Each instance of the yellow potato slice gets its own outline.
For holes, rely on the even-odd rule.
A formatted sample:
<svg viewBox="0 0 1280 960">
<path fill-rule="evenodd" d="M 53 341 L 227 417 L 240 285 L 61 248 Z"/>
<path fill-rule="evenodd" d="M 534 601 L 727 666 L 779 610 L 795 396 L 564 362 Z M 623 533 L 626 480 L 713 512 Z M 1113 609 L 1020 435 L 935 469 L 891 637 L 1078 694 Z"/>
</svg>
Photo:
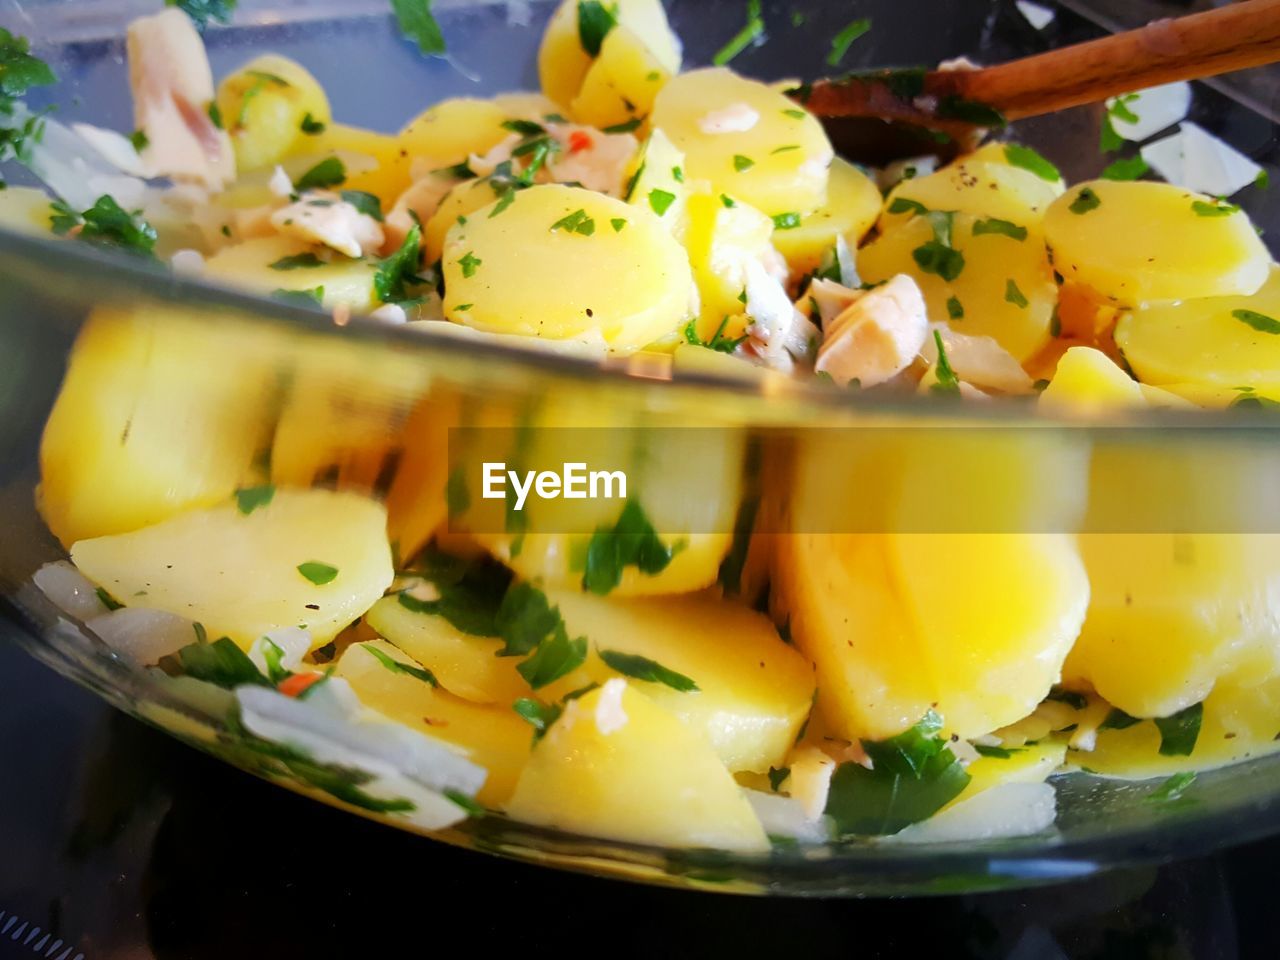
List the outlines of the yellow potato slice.
<svg viewBox="0 0 1280 960">
<path fill-rule="evenodd" d="M 66 545 L 84 539 L 134 530 L 163 520 L 186 509 L 214 504 L 228 498 L 236 487 L 252 480 L 254 455 L 265 446 L 267 401 L 273 372 L 267 357 L 246 355 L 237 330 L 193 323 L 191 318 L 151 306 L 143 315 L 98 309 L 86 323 L 72 349 L 67 373 L 44 430 L 40 451 L 41 477 L 40 510 L 53 533 Z"/>
<path fill-rule="evenodd" d="M 204 273 L 210 279 L 265 294 L 280 290 L 312 290 L 323 286 L 322 303 L 327 309 L 342 304 L 354 310 L 366 312 L 380 305 L 373 286 L 374 276 L 378 265 L 376 261 L 351 259 L 283 236 L 277 235 L 249 240 L 226 247 L 206 260 Z M 333 257 L 319 266 L 280 270 L 271 266 L 286 258 L 309 253 L 317 254 L 322 259 Z"/>
<path fill-rule="evenodd" d="M 1133 306 L 1151 301 L 1252 295 L 1266 282 L 1271 259 L 1245 213 L 1234 207 L 1169 184 L 1143 181 L 1124 182 L 1101 180 L 1075 186 L 1052 204 L 1044 218 L 1044 230 L 1056 271 L 1069 280 L 1082 282 L 1118 303 Z"/>
<path fill-rule="evenodd" d="M 773 245 L 785 258 L 792 273 L 802 275 L 814 272 L 841 237 L 853 251 L 874 225 L 881 209 L 882 196 L 874 181 L 855 166 L 837 157 L 832 163 L 826 201 L 819 209 L 801 219 L 799 227 L 775 230 L 772 239 Z"/>
<path fill-rule="evenodd" d="M 772 216 L 790 213 L 806 215 L 821 207 L 826 200 L 828 170 L 833 158 L 833 150 L 819 122 L 776 89 L 719 67 L 678 75 L 665 86 L 655 102 L 650 124 L 663 130 L 687 159 L 687 172 L 691 178 L 709 180 L 716 193 L 726 193 Z"/>
<path fill-rule="evenodd" d="M 330 106 L 320 83 L 301 64 L 280 55 L 268 54 L 256 58 L 224 79 L 218 88 L 216 99 L 223 126 L 230 135 L 236 155 L 237 168 L 241 173 L 266 167 L 279 162 L 300 143 L 310 139 L 301 128 L 308 117 L 315 123 L 328 124 L 331 120 Z"/>
<path fill-rule="evenodd" d="M 1042 391 L 1038 403 L 1041 409 L 1053 412 L 1084 414 L 1123 409 L 1144 409 L 1150 407 L 1191 407 L 1189 402 L 1164 390 L 1136 382 L 1103 352 L 1094 348 L 1078 346 L 1069 348 L 1060 359 L 1049 385 Z"/>
<path fill-rule="evenodd" d="M 372 164 L 345 164 L 347 177 L 340 187 L 344 190 L 358 190 L 373 193 L 380 198 L 384 210 L 389 211 L 398 197 L 411 183 L 411 155 L 398 137 L 354 126 L 330 122 L 320 133 L 299 138 L 291 155 L 312 157 L 329 156 L 369 158 Z"/>
<path fill-rule="evenodd" d="M 661 130 L 653 130 L 643 150 L 637 155 L 628 185 L 627 201 L 658 216 L 677 238 L 683 238 L 687 225 L 687 208 L 690 186 L 687 182 L 684 156 Z"/>
<path fill-rule="evenodd" d="M 685 244 L 699 295 L 700 311 L 697 332 L 702 342 L 708 342 L 719 332 L 724 339 L 732 339 L 741 335 L 746 322 L 744 297 L 746 286 L 747 266 L 750 261 L 763 261 L 769 254 L 773 225 L 771 220 L 757 209 L 725 195 L 698 191 L 688 196 Z M 730 321 L 721 328 L 721 323 L 727 316 Z"/>
<path fill-rule="evenodd" d="M 444 100 L 430 107 L 408 123 L 399 133 L 400 144 L 414 157 L 422 157 L 443 167 L 464 161 L 470 153 L 483 154 L 512 133 L 501 126 L 508 118 L 507 112 L 492 100 L 462 97 Z"/>
<path fill-rule="evenodd" d="M 614 351 L 630 352 L 674 330 L 687 315 L 694 290 L 686 254 L 653 215 L 602 194 L 569 186 L 543 185 L 518 192 L 499 216 L 484 216 L 484 208 L 464 224 L 456 224 L 448 231 L 443 257 L 446 317 L 478 330 L 566 340 L 597 331 Z"/>
<path fill-rule="evenodd" d="M 0 190 L 0 225 L 23 233 L 46 236 L 51 234 L 51 198 L 44 191 L 37 188 L 9 185 L 5 190 Z"/>
<path fill-rule="evenodd" d="M 363 704 L 415 730 L 465 749 L 469 759 L 488 770 L 488 776 L 475 798 L 487 806 L 500 807 L 510 796 L 530 752 L 531 727 L 511 710 L 479 706 L 459 699 L 417 677 L 385 665 L 384 657 L 413 669 L 421 669 L 422 665 L 392 644 L 379 640 L 350 645 L 338 661 L 335 676 L 347 680 Z"/>
<path fill-rule="evenodd" d="M 1066 758 L 1067 749 L 1064 741 L 1044 740 L 1037 743 L 1009 749 L 1011 756 L 983 755 L 965 767 L 970 779 L 964 790 L 942 809 L 947 809 L 993 787 L 1009 783 L 1039 783 L 1045 780 L 1062 766 Z"/>
<path fill-rule="evenodd" d="M 764 850 L 769 846 L 765 833 L 744 795 L 704 738 L 622 680 L 567 703 L 564 712 L 535 747 L 506 810 L 517 820 L 610 839 L 672 847 L 709 847 L 733 850 Z"/>
<path fill-rule="evenodd" d="M 1139 379 L 1152 384 L 1187 384 L 1226 388 L 1251 387 L 1263 391 L 1280 389 L 1280 267 L 1272 266 L 1266 284 L 1251 296 L 1205 298 L 1150 305 L 1121 315 L 1114 338 Z"/>
<path fill-rule="evenodd" d="M 964 163 L 976 162 L 1001 164 L 1014 167 L 1032 172 L 1050 185 L 1058 196 L 1065 192 L 1065 184 L 1060 174 L 1051 178 L 1045 175 L 1050 171 L 1039 163 L 1045 159 L 1021 144 L 997 141 L 993 141 L 962 157 Z"/>
<path fill-rule="evenodd" d="M 310 630 L 314 646 L 323 645 L 370 607 L 392 582 L 392 566 L 385 533 L 386 511 L 375 501 L 349 493 L 277 489 L 270 502 L 245 514 L 235 502 L 186 512 L 135 532 L 78 541 L 71 548 L 71 557 L 84 575 L 127 605 L 167 611 L 203 624 L 211 638 L 227 636 L 245 648 L 271 630 L 295 625 Z"/>
<path fill-rule="evenodd" d="M 453 187 L 445 197 L 436 211 L 426 222 L 423 232 L 423 245 L 426 263 L 431 264 L 440 260 L 443 254 L 445 239 L 450 228 L 459 223 L 459 217 L 467 218 L 483 208 L 492 206 L 499 197 L 488 178 L 466 180 Z"/>
<path fill-rule="evenodd" d="M 889 194 L 879 221 L 880 231 L 885 232 L 917 215 L 918 209 L 908 204 L 916 204 L 932 211 L 965 213 L 978 218 L 1005 220 L 1025 227 L 1033 227 L 1040 223 L 1048 209 L 1061 192 L 1054 185 L 1029 171 L 1002 163 L 985 162 L 975 159 L 963 159 L 926 176 L 903 181 Z"/>
<path fill-rule="evenodd" d="M 602 129 L 645 119 L 652 112 L 654 101 L 671 74 L 637 34 L 623 26 L 618 26 L 609 32 L 602 44 L 599 56 L 588 70 L 581 86 L 570 107 L 573 119 Z"/>
</svg>

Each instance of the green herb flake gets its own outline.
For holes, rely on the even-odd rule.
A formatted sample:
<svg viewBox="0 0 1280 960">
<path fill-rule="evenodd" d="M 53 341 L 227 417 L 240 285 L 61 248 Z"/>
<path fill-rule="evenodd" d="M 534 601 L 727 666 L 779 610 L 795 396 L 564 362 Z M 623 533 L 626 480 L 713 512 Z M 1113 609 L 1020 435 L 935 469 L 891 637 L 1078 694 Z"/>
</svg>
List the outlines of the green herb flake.
<svg viewBox="0 0 1280 960">
<path fill-rule="evenodd" d="M 907 213 L 922 215 L 926 215 L 930 212 L 929 209 L 917 201 L 904 197 L 897 197 L 889 204 L 888 213 L 896 215 Z"/>
<path fill-rule="evenodd" d="M 78 214 L 58 199 L 51 203 L 51 225 L 54 233 L 63 234 L 78 226 L 77 239 L 99 246 L 117 249 L 148 259 L 155 259 L 154 250 L 158 233 L 141 215 L 141 211 L 127 212 L 109 195 L 102 195 L 90 209 Z"/>
<path fill-rule="evenodd" d="M 513 708 L 516 713 L 534 727 L 535 732 L 534 736 L 535 742 L 541 738 L 555 721 L 561 716 L 563 709 L 559 704 L 545 704 L 534 698 L 519 698 L 513 704 Z"/>
<path fill-rule="evenodd" d="M 222 130 L 224 127 L 221 111 L 216 101 L 210 101 L 206 108 L 207 115 L 216 129 Z"/>
<path fill-rule="evenodd" d="M 175 656 L 184 675 L 230 690 L 242 685 L 274 686 L 268 677 L 264 676 L 244 651 L 233 641 L 225 636 L 211 643 L 199 640 L 180 649 Z"/>
<path fill-rule="evenodd" d="M 598 650 L 598 656 L 608 667 L 625 676 L 645 682 L 660 683 L 680 692 L 694 692 L 700 689 L 692 678 L 670 669 L 651 659 L 640 655 L 611 650 Z"/>
<path fill-rule="evenodd" d="M 562 218 L 551 225 L 550 232 L 563 231 L 570 234 L 578 234 L 584 236 L 590 236 L 594 234 L 595 226 L 594 220 L 587 215 L 585 209 L 578 209 Z"/>
<path fill-rule="evenodd" d="M 251 514 L 256 510 L 267 506 L 272 502 L 276 489 L 272 483 L 253 487 L 236 490 L 234 495 L 238 510 L 242 514 L 247 515 Z"/>
<path fill-rule="evenodd" d="M 277 288 L 271 292 L 270 296 L 277 300 L 297 306 L 310 308 L 323 304 L 324 286 L 320 285 L 312 288 L 296 289 Z"/>
<path fill-rule="evenodd" d="M 959 380 L 949 362 L 943 340 L 939 331 L 935 329 L 933 333 L 937 354 L 937 359 L 935 367 L 936 381 L 930 388 L 933 393 L 943 395 L 959 395 Z"/>
<path fill-rule="evenodd" d="M 609 134 L 620 134 L 631 133 L 637 130 L 644 121 L 644 117 L 635 117 L 630 120 L 602 128 L 602 132 Z"/>
<path fill-rule="evenodd" d="M 959 299 L 952 295 L 947 301 L 946 306 L 949 318 L 953 320 L 963 319 L 965 315 L 964 307 Z"/>
<path fill-rule="evenodd" d="M 297 269 L 317 268 L 326 265 L 314 252 L 310 251 L 283 257 L 269 264 L 269 269 L 280 271 L 291 271 Z"/>
<path fill-rule="evenodd" d="M 965 261 L 962 253 L 947 245 L 934 240 L 928 242 L 913 250 L 912 255 L 915 262 L 924 272 L 934 274 L 949 282 L 955 280 L 964 269 Z"/>
<path fill-rule="evenodd" d="M 1145 798 L 1148 802 L 1160 804 L 1173 803 L 1182 799 L 1186 791 L 1197 779 L 1197 774 L 1193 772 L 1181 772 L 1170 776 L 1154 791 Z"/>
<path fill-rule="evenodd" d="M 947 95 L 940 100 L 936 109 L 936 116 L 942 119 L 952 119 L 982 127 L 1001 128 L 1007 126 L 1007 118 L 997 109 L 987 104 L 953 95 Z"/>
<path fill-rule="evenodd" d="M 782 112 L 784 115 L 797 120 L 803 120 L 808 115 L 806 110 L 798 109 L 784 109 Z"/>
<path fill-rule="evenodd" d="M 1070 204 L 1068 208 L 1072 214 L 1082 215 L 1097 209 L 1101 204 L 1101 200 L 1091 187 L 1082 188 L 1076 197 Z"/>
<path fill-rule="evenodd" d="M 1256 177 L 1253 184 L 1255 188 L 1261 191 L 1266 191 L 1270 185 L 1270 175 L 1267 169 L 1260 169 Z"/>
<path fill-rule="evenodd" d="M 788 230 L 800 227 L 802 218 L 799 213 L 793 212 L 786 212 L 772 216 L 773 225 L 776 230 Z"/>
<path fill-rule="evenodd" d="M 1015 280 L 1011 278 L 1007 280 L 1004 300 L 1011 304 L 1024 310 L 1029 306 L 1029 302 L 1018 286 Z"/>
<path fill-rule="evenodd" d="M 538 690 L 573 672 L 585 662 L 588 648 L 586 637 L 569 638 L 562 620 L 556 626 L 551 637 L 541 641 L 531 656 L 517 665 L 516 669 L 533 690 Z"/>
<path fill-rule="evenodd" d="M 1131 157 L 1118 159 L 1107 166 L 1100 174 L 1101 179 L 1117 181 L 1132 181 L 1140 178 L 1150 171 L 1149 165 L 1141 155 L 1135 155 Z"/>
<path fill-rule="evenodd" d="M 1198 703 L 1168 717 L 1154 719 L 1161 736 L 1159 751 L 1161 756 L 1188 756 L 1192 754 L 1200 732 L 1203 714 L 1203 703 Z"/>
<path fill-rule="evenodd" d="M 532 652 L 563 622 L 558 608 L 551 605 L 544 592 L 532 584 L 522 581 L 512 583 L 503 594 L 494 617 L 494 632 L 504 640 L 504 647 L 498 651 L 497 656 L 522 656 Z"/>
<path fill-rule="evenodd" d="M 1061 175 L 1058 168 L 1034 149 L 1020 144 L 1010 143 L 1005 145 L 1004 151 L 1006 160 L 1010 165 L 1024 169 L 1047 181 L 1055 183 L 1061 180 Z"/>
<path fill-rule="evenodd" d="M 612 5 L 607 6 L 597 0 L 587 0 L 587 2 L 579 2 L 577 6 L 577 17 L 579 41 L 584 51 L 592 58 L 599 56 L 602 44 L 605 38 L 617 24 L 616 7 Z"/>
<path fill-rule="evenodd" d="M 391 672 L 412 677 L 427 684 L 432 687 L 438 687 L 438 680 L 430 670 L 411 664 L 404 663 L 395 659 L 382 650 L 370 644 L 364 644 L 362 648 L 370 655 L 374 657 L 381 665 Z"/>
<path fill-rule="evenodd" d="M 376 195 L 365 191 L 355 190 L 341 190 L 340 195 L 342 200 L 352 205 L 362 214 L 366 215 L 379 222 L 383 222 L 384 218 L 380 198 Z"/>
<path fill-rule="evenodd" d="M 1010 759 L 1017 753 L 1021 752 L 1021 748 L 1007 748 L 999 746 L 995 746 L 979 744 L 974 744 L 974 749 L 980 756 L 995 759 Z"/>
<path fill-rule="evenodd" d="M 428 56 L 438 56 L 446 52 L 446 44 L 440 27 L 432 12 L 432 0 L 391 0 L 391 6 L 401 33 L 405 38 L 415 42 L 420 52 Z"/>
<path fill-rule="evenodd" d="M 397 251 L 380 262 L 373 279 L 374 290 L 382 303 L 401 303 L 413 300 L 408 291 L 408 286 L 423 282 L 418 273 L 421 257 L 421 227 L 415 223 L 409 230 Z"/>
<path fill-rule="evenodd" d="M 17 36 L 0 26 L 0 107 L 4 104 L 5 99 L 21 97 L 32 87 L 52 85 L 57 82 L 57 76 L 43 60 L 30 54 L 30 43 L 25 37 Z"/>
<path fill-rule="evenodd" d="M 827 66 L 836 67 L 840 64 L 853 42 L 867 33 L 871 29 L 872 23 L 869 18 L 862 18 L 850 22 L 833 37 L 831 44 L 831 49 L 826 60 Z"/>
<path fill-rule="evenodd" d="M 1232 311 L 1232 317 L 1259 332 L 1274 335 L 1280 335 L 1280 320 L 1258 312 L 1246 309 L 1237 309 Z"/>
<path fill-rule="evenodd" d="M 615 232 L 621 232 L 627 225 L 628 221 L 623 218 L 612 218 L 610 221 L 612 227 Z"/>
<path fill-rule="evenodd" d="M 95 595 L 102 604 L 109 611 L 115 611 L 123 608 L 125 606 L 117 600 L 105 589 L 98 586 L 95 590 Z"/>
<path fill-rule="evenodd" d="M 472 797 L 454 788 L 446 788 L 441 792 L 445 798 L 467 813 L 469 817 L 478 818 L 488 815 L 488 810 Z"/>
<path fill-rule="evenodd" d="M 149 146 L 149 138 L 143 129 L 137 129 L 130 135 L 129 140 L 136 152 L 140 153 Z"/>
<path fill-rule="evenodd" d="M 516 133 L 523 137 L 540 136 L 547 132 L 543 126 L 535 122 L 522 119 L 509 119 L 502 122 L 500 125 L 503 129 Z"/>
<path fill-rule="evenodd" d="M 713 56 L 713 65 L 718 66 L 725 66 L 741 53 L 749 46 L 763 41 L 765 28 L 762 13 L 761 0 L 748 0 L 747 23 Z"/>
<path fill-rule="evenodd" d="M 298 572 L 306 579 L 315 585 L 322 586 L 332 582 L 339 574 L 338 568 L 319 561 L 307 561 L 297 566 Z"/>
<path fill-rule="evenodd" d="M 1138 724 L 1143 721 L 1117 708 L 1112 708 L 1108 713 L 1099 726 L 1099 731 L 1108 729 L 1123 730 Z"/>
<path fill-rule="evenodd" d="M 325 131 L 327 127 L 327 123 L 315 119 L 309 110 L 305 115 L 300 124 L 300 131 L 307 135 L 317 135 Z"/>
<path fill-rule="evenodd" d="M 972 235 L 977 236 L 988 234 L 996 234 L 1005 236 L 1018 241 L 1025 241 L 1028 235 L 1027 229 L 1009 221 L 996 218 L 975 220 L 972 229 Z"/>
<path fill-rule="evenodd" d="M 482 260 L 474 256 L 473 251 L 469 251 L 456 261 L 458 265 L 462 270 L 462 274 L 464 278 L 470 278 L 474 276 L 479 266 L 483 264 Z"/>
<path fill-rule="evenodd" d="M 736 202 L 732 198 L 725 194 L 721 194 L 720 199 L 723 207 L 732 209 L 737 206 Z"/>
<path fill-rule="evenodd" d="M 165 6 L 176 6 L 188 15 L 200 32 L 204 31 L 210 19 L 224 24 L 229 23 L 238 0 L 165 0 Z"/>
<path fill-rule="evenodd" d="M 613 527 L 598 528 L 590 539 L 587 549 L 585 568 L 582 584 L 585 589 L 600 596 L 605 596 L 620 584 L 625 566 L 634 566 L 646 575 L 654 576 L 666 569 L 675 553 L 675 548 L 664 545 L 638 501 L 629 498 Z"/>
<path fill-rule="evenodd" d="M 1211 202 L 1197 200 L 1192 203 L 1191 207 L 1196 216 L 1207 217 L 1223 217 L 1232 215 L 1240 211 L 1240 207 L 1222 200 Z"/>
<path fill-rule="evenodd" d="M 768 773 L 768 780 L 772 791 L 776 793 L 790 775 L 790 767 L 785 767 L 777 768 L 770 766 Z"/>
<path fill-rule="evenodd" d="M 745 334 L 735 338 L 724 337 L 724 331 L 728 323 L 729 317 L 725 315 L 710 340 L 701 339 L 697 331 L 698 322 L 696 318 L 689 320 L 683 331 L 687 343 L 731 355 L 747 338 Z"/>
<path fill-rule="evenodd" d="M 743 172 L 751 168 L 755 165 L 755 161 L 746 156 L 738 154 L 733 156 L 733 163 L 734 169 L 738 172 Z"/>
<path fill-rule="evenodd" d="M 850 761 L 840 764 L 832 777 L 825 812 L 834 822 L 840 835 L 889 835 L 928 818 L 961 793 L 971 779 L 939 734 L 942 721 L 930 710 L 921 721 L 904 733 L 884 741 L 862 741 L 862 745 L 873 764 L 872 770 Z"/>
<path fill-rule="evenodd" d="M 339 185 L 347 180 L 345 167 L 341 159 L 335 156 L 330 156 L 319 162 L 304 173 L 294 184 L 295 190 L 300 193 L 306 190 L 325 188 Z"/>
<path fill-rule="evenodd" d="M 654 213 L 659 216 L 663 216 L 671 206 L 676 198 L 675 194 L 668 191 L 656 189 L 651 190 L 648 197 L 650 206 Z"/>
</svg>

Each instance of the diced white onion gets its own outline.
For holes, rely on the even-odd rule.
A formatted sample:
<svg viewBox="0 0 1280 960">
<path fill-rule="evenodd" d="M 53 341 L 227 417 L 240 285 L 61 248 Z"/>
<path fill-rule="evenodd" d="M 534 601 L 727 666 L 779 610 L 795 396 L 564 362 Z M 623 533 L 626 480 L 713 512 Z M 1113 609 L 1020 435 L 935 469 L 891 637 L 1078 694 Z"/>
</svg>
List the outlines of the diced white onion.
<svg viewBox="0 0 1280 960">
<path fill-rule="evenodd" d="M 1230 196 L 1255 182 L 1263 168 L 1237 150 L 1192 122 L 1182 123 L 1178 132 L 1144 147 L 1141 152 L 1144 159 L 1164 180 L 1187 189 L 1216 196 Z"/>
<path fill-rule="evenodd" d="M 1134 123 L 1120 118 L 1112 110 L 1118 98 L 1113 98 L 1107 101 L 1114 130 L 1121 138 L 1135 142 L 1142 141 L 1181 122 L 1187 115 L 1191 105 L 1192 91 L 1188 83 L 1181 81 L 1137 92 L 1132 99 L 1125 98 L 1125 108 L 1139 119 Z"/>
</svg>

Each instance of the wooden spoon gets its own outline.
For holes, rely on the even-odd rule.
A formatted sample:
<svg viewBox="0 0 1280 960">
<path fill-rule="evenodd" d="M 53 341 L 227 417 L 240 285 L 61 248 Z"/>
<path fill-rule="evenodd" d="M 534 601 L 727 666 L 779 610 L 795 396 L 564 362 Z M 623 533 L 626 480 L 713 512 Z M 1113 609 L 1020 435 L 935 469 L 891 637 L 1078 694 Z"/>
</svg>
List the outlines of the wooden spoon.
<svg viewBox="0 0 1280 960">
<path fill-rule="evenodd" d="M 986 131 L 1010 121 L 1044 114 L 1175 81 L 1197 79 L 1280 61 L 1280 0 L 1245 0 L 1211 11 L 1153 22 L 1145 27 L 989 67 L 949 70 L 887 70 L 823 80 L 787 91 L 822 120 L 838 153 L 879 165 L 903 157 L 931 153 L 949 157 L 974 147 Z"/>
</svg>

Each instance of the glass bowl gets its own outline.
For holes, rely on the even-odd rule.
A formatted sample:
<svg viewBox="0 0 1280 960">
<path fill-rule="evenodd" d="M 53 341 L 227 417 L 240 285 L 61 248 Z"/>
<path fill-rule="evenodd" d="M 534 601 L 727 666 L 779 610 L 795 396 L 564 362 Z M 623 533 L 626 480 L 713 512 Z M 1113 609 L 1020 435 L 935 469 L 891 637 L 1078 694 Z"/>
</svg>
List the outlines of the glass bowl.
<svg viewBox="0 0 1280 960">
<path fill-rule="evenodd" d="M 677 431 L 695 430 L 705 446 L 757 444 L 767 455 L 745 459 L 744 483 L 765 505 L 755 533 L 768 537 L 799 521 L 836 532 L 902 529 L 919 532 L 1279 533 L 1273 419 L 1244 411 L 1053 421 L 1018 403 L 953 408 L 915 395 L 868 396 L 774 376 L 741 377 L 715 364 L 684 369 L 648 357 L 599 361 L 352 319 L 339 323 L 322 313 L 184 279 L 82 245 L 0 232 L 0 514 L 0 602 L 7 633 L 39 659 L 129 713 L 227 761 L 292 789 L 405 829 L 419 829 L 410 818 L 353 805 L 303 779 L 282 757 L 248 749 L 227 716 L 227 701 L 138 668 L 45 598 L 30 580 L 40 566 L 67 556 L 36 513 L 40 437 L 64 375 L 73 342 L 90 314 L 122 310 L 191 347 L 173 360 L 173 430 L 186 429 L 183 380 L 236 379 L 256 365 L 287 373 L 291 384 L 319 377 L 329 386 L 308 424 L 329 455 L 312 478 L 318 484 L 385 490 L 404 467 L 377 431 L 401 429 L 415 409 L 451 409 L 452 424 L 515 423 L 523 412 L 554 406 L 563 424 L 618 434 L 631 430 L 676 443 Z M 1180 804 L 1150 802 L 1161 780 L 1124 782 L 1080 772 L 1054 778 L 1059 813 L 1054 828 L 1031 836 L 912 844 L 875 839 L 775 846 L 765 854 L 644 846 L 534 827 L 491 814 L 430 834 L 476 850 L 602 875 L 719 891 L 850 896 L 975 891 L 1075 878 L 1111 867 L 1195 854 L 1280 829 L 1280 756 L 1266 755 L 1203 773 Z M 337 117 L 388 130 L 445 96 L 536 87 L 532 59 L 550 5 L 515 3 L 440 4 L 450 60 L 425 60 L 398 36 L 382 4 L 242 4 L 234 26 L 206 34 L 215 73 L 221 75 L 257 51 L 274 50 L 299 59 L 326 85 Z M 859 6 L 875 23 L 875 43 L 854 46 L 851 67 L 932 62 L 962 54 L 989 62 L 1101 33 L 1099 14 L 1123 24 L 1152 4 L 1065 4 L 1045 33 L 1031 28 L 1011 3 L 946 4 L 897 0 Z M 814 511 L 794 497 L 789 474 L 776 468 L 812 448 L 861 456 L 889 438 L 924 458 L 958 429 L 983 453 L 967 460 L 948 446 L 948 475 L 975 491 L 991 478 L 990 451 L 1016 451 L 1029 468 L 976 506 L 938 503 L 936 478 L 891 519 L 874 510 Z M 22 23 L 0 13 L 0 24 L 30 36 L 60 75 L 58 116 L 129 129 L 122 26 L 140 4 L 31 4 Z M 1256 72 L 1198 88 L 1192 117 L 1277 172 L 1277 83 Z M 844 22 L 827 4 L 766 4 L 771 39 L 733 64 L 749 76 L 813 78 L 822 68 L 813 55 Z M 1020 124 L 1016 134 L 1057 161 L 1071 181 L 1097 174 L 1098 109 Z M 672 23 L 687 43 L 686 63 L 704 63 L 740 25 L 744 8 L 733 1 L 673 4 Z M 1109 481 L 1059 470 L 1101 454 L 1125 456 L 1132 469 Z M 1280 207 L 1273 196 L 1252 188 L 1238 198 L 1259 224 L 1280 229 Z M 679 497 L 707 465 L 695 455 L 685 470 L 651 484 L 652 497 Z M 278 401 L 245 397 L 236 399 L 275 431 L 282 415 Z M 1223 468 L 1254 492 L 1246 508 L 1219 479 Z M 722 519 L 693 519 L 689 533 L 731 534 Z M 376 471 L 359 469 L 370 444 L 380 459 Z M 1182 465 L 1176 484 L 1158 482 L 1171 463 Z M 791 27 L 790 10 L 807 12 L 804 25 Z"/>
</svg>

